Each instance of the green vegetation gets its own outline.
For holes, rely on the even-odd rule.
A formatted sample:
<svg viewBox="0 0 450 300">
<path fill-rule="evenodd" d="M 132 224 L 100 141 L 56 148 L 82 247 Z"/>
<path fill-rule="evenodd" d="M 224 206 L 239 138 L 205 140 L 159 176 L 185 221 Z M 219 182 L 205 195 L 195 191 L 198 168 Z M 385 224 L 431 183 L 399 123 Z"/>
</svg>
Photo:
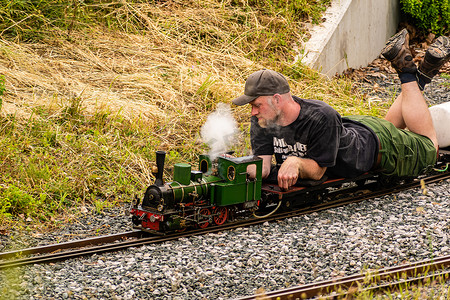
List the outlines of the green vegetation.
<svg viewBox="0 0 450 300">
<path fill-rule="evenodd" d="M 6 35 L 10 37 L 16 37 L 28 41 L 33 40 L 46 39 L 51 36 L 52 31 L 60 31 L 69 34 L 72 30 L 76 30 L 94 24 L 103 24 L 106 26 L 118 26 L 122 23 L 129 23 L 134 26 L 136 20 L 131 13 L 130 19 L 127 9 L 127 2 L 120 3 L 118 2 L 70 0 L 71 1 L 55 0 L 49 0 L 45 1 L 35 0 L 12 0 L 10 1 L 2 1 L 0 8 L 1 26 L 2 35 Z"/>
<path fill-rule="evenodd" d="M 128 201 L 136 195 L 141 196 L 144 188 L 155 179 L 150 171 L 156 150 L 167 150 L 167 178 L 171 175 L 171 166 L 178 161 L 196 163 L 197 155 L 208 150 L 199 138 L 200 128 L 219 102 L 229 103 L 242 92 L 244 81 L 250 73 L 263 67 L 271 68 L 289 76 L 293 93 L 302 97 L 320 99 L 332 104 L 343 114 L 384 114 L 384 104 L 369 105 L 362 96 L 354 92 L 352 82 L 345 79 L 329 80 L 301 65 L 292 63 L 302 40 L 308 37 L 305 22 L 320 21 L 320 14 L 330 1 L 260 1 L 217 0 L 201 1 L 97 1 L 14 0 L 0 3 L 0 98 L 3 102 L 0 118 L 0 222 L 18 222 L 34 224 L 63 221 L 66 213 L 82 206 L 92 207 L 97 212 L 120 201 Z M 249 155 L 249 107 L 232 107 L 242 132 L 233 150 L 239 155 Z"/>
<path fill-rule="evenodd" d="M 406 274 L 399 275 L 393 278 L 381 278 L 377 273 L 377 271 L 367 271 L 363 282 L 356 287 L 349 289 L 349 295 L 354 299 L 377 299 L 381 300 L 390 299 L 448 299 L 450 291 L 450 289 L 447 284 L 449 277 L 447 273 L 443 272 L 438 272 L 426 271 L 423 273 L 418 273 L 413 276 L 408 277 Z M 347 299 L 348 295 L 341 297 L 337 297 L 337 299 Z M 415 283 L 413 278 L 423 278 Z M 378 288 L 379 284 L 382 288 Z"/>
<path fill-rule="evenodd" d="M 447 87 L 450 86 L 450 75 L 445 73 L 441 73 L 440 76 L 446 79 L 448 81 L 444 81 L 443 84 L 443 85 Z"/>
<path fill-rule="evenodd" d="M 150 158 L 147 147 L 138 143 L 146 140 L 151 135 L 146 124 L 127 121 L 119 116 L 112 116 L 105 112 L 100 112 L 90 117 L 85 117 L 71 107 L 63 107 L 59 115 L 51 115 L 52 111 L 42 108 L 36 108 L 33 115 L 24 123 L 10 116 L 3 118 L 0 148 L 3 159 L 0 179 L 4 184 L 0 189 L 0 202 L 2 209 L 0 213 L 7 216 L 19 215 L 46 220 L 66 206 L 82 204 L 87 200 L 99 205 L 98 197 L 112 202 L 124 193 L 128 195 L 137 192 L 135 186 L 143 186 L 151 178 L 145 178 L 146 172 L 138 163 L 136 156 Z"/>
<path fill-rule="evenodd" d="M 430 31 L 438 35 L 448 35 L 450 32 L 450 4 L 448 0 L 400 0 L 402 11 L 413 20 L 417 27 L 423 31 Z"/>
<path fill-rule="evenodd" d="M 231 0 L 231 4 L 244 7 L 249 6 L 256 7 L 268 15 L 280 15 L 294 22 L 298 21 L 299 18 L 305 19 L 309 19 L 315 24 L 319 23 L 322 16 L 322 12 L 328 7 L 332 0 L 293 0 L 289 1 L 277 0 L 251 0 L 247 1 L 237 0 Z"/>
</svg>

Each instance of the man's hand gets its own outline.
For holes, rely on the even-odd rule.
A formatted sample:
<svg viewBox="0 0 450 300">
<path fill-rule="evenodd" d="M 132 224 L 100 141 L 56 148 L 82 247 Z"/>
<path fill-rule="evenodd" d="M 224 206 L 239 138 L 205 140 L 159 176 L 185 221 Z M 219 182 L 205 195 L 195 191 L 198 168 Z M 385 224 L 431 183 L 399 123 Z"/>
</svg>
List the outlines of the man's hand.
<svg viewBox="0 0 450 300">
<path fill-rule="evenodd" d="M 282 164 L 278 172 L 278 184 L 281 188 L 286 189 L 296 184 L 299 178 L 305 179 L 320 180 L 324 174 L 327 168 L 325 167 L 320 167 L 314 159 L 296 157 L 294 156 L 289 156 Z"/>
<path fill-rule="evenodd" d="M 247 166 L 247 173 L 249 178 L 251 179 L 255 179 L 256 177 L 256 173 L 257 169 L 255 164 L 252 164 Z"/>
<path fill-rule="evenodd" d="M 282 188 L 287 190 L 289 187 L 295 185 L 299 177 L 301 165 L 301 158 L 293 156 L 290 156 L 283 162 L 278 172 L 278 185 Z"/>
<path fill-rule="evenodd" d="M 269 175 L 271 167 L 271 162 L 272 156 L 270 155 L 260 155 L 259 157 L 263 160 L 262 169 L 262 179 L 267 178 L 268 174 Z M 256 164 L 252 164 L 247 167 L 247 172 L 249 176 L 251 179 L 255 179 L 256 177 Z"/>
</svg>

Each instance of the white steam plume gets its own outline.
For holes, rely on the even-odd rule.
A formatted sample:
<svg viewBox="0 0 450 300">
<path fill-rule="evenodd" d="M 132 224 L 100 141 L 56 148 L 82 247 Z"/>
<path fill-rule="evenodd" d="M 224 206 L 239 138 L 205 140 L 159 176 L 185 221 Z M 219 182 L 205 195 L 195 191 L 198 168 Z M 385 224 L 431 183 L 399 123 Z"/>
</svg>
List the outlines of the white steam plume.
<svg viewBox="0 0 450 300">
<path fill-rule="evenodd" d="M 215 159 L 219 155 L 225 153 L 236 140 L 236 133 L 238 132 L 237 123 L 233 117 L 229 106 L 224 103 L 219 103 L 216 110 L 208 116 L 207 120 L 201 129 L 201 138 L 210 148 L 210 153 L 211 159 Z"/>
</svg>

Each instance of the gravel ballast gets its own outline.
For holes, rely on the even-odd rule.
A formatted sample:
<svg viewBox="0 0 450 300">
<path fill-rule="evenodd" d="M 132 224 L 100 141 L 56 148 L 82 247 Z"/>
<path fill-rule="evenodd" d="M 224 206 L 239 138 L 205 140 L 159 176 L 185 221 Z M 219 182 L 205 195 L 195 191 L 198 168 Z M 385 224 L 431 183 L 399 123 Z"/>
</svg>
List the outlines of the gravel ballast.
<svg viewBox="0 0 450 300">
<path fill-rule="evenodd" d="M 0 291 L 2 299 L 231 299 L 241 296 L 254 294 L 257 289 L 272 290 L 359 273 L 366 268 L 372 269 L 391 266 L 450 254 L 449 234 L 450 230 L 450 179 L 438 184 L 428 185 L 426 194 L 419 188 L 325 211 L 275 222 L 213 234 L 182 239 L 161 244 L 69 260 L 57 263 L 22 267 L 1 272 Z M 116 233 L 130 230 L 130 217 L 124 215 L 124 206 L 113 209 L 105 209 L 102 214 L 87 212 L 75 222 L 49 235 L 34 235 L 30 232 L 24 236 L 2 236 L 2 252 L 9 243 L 46 244 L 101 234 Z M 385 78 L 379 76 L 367 77 L 360 88 L 366 88 L 383 100 L 387 98 L 394 84 L 398 90 L 399 84 L 386 79 L 391 75 L 384 73 Z M 431 104 L 448 101 L 449 81 L 443 78 L 439 78 L 426 89 L 426 95 Z M 380 87 L 377 92 L 370 89 L 375 83 Z"/>
</svg>

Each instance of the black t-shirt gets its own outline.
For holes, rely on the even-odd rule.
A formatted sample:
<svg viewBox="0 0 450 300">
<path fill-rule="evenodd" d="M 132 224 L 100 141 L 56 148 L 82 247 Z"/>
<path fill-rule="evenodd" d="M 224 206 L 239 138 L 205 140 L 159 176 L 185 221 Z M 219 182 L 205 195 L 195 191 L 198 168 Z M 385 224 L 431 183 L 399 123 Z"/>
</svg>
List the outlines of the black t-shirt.
<svg viewBox="0 0 450 300">
<path fill-rule="evenodd" d="M 363 124 L 341 117 L 337 111 L 323 101 L 302 99 L 293 96 L 294 100 L 300 104 L 301 108 L 298 118 L 288 126 L 278 126 L 274 128 L 263 128 L 259 126 L 256 117 L 251 118 L 251 143 L 254 155 L 275 155 L 277 164 L 281 164 L 288 156 L 294 156 L 313 159 L 322 167 L 327 167 L 327 174 L 332 176 L 349 178 L 357 176 L 371 169 L 378 153 L 378 140 L 374 132 Z"/>
</svg>

